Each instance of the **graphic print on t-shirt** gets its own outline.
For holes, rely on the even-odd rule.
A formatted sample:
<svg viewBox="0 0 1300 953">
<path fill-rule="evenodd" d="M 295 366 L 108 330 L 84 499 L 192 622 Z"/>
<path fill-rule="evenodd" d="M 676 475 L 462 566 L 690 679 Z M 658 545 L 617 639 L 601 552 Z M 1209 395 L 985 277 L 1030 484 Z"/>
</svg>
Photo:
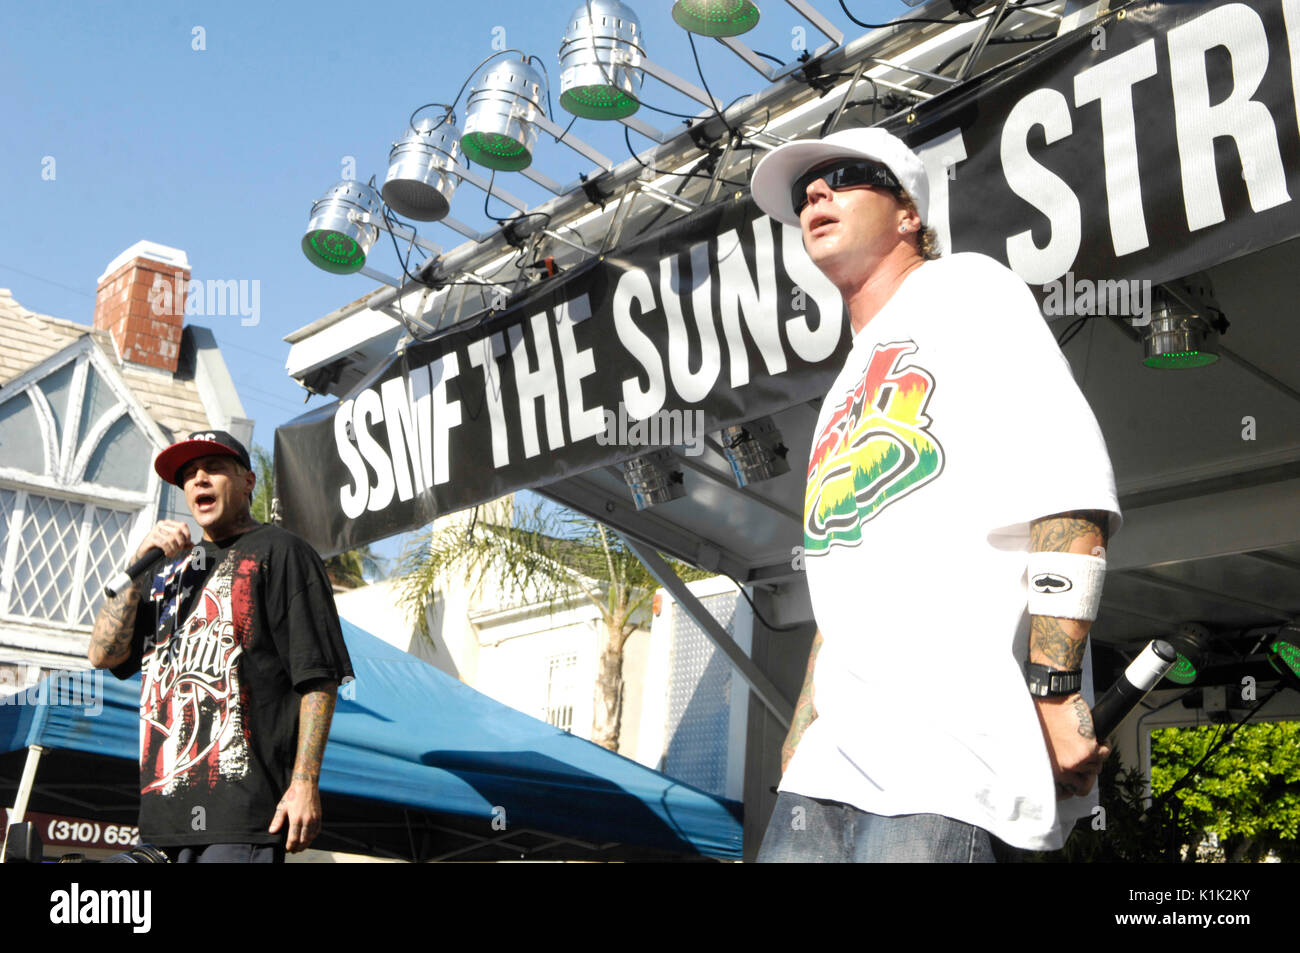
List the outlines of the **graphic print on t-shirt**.
<svg viewBox="0 0 1300 953">
<path fill-rule="evenodd" d="M 931 422 L 925 411 L 936 384 L 931 374 L 917 365 L 899 366 L 903 359 L 918 349 L 912 341 L 875 345 L 861 379 L 840 399 L 812 446 L 805 498 L 805 552 L 811 556 L 837 545 L 856 546 L 861 540 L 861 526 L 890 505 L 937 478 L 943 467 L 944 451 L 928 430 Z"/>
<path fill-rule="evenodd" d="M 142 794 L 155 792 L 167 795 L 194 788 L 211 789 L 220 781 L 242 780 L 250 770 L 247 733 L 244 718 L 246 700 L 240 686 L 238 663 L 243 647 L 236 633 L 232 606 L 235 560 L 227 558 L 214 568 L 184 624 L 173 628 L 165 620 L 176 611 L 176 606 L 164 606 L 155 642 L 146 646 L 142 700 L 141 766 L 144 776 L 156 779 L 142 789 Z M 174 588 L 178 605 L 191 595 L 184 587 L 187 574 L 182 572 L 180 580 L 162 589 Z"/>
</svg>

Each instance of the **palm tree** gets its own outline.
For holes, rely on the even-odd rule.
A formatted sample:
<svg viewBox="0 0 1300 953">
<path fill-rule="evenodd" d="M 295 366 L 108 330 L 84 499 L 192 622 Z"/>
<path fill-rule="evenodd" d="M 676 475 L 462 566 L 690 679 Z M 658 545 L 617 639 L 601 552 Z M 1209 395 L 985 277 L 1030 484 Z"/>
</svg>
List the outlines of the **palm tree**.
<svg viewBox="0 0 1300 953">
<path fill-rule="evenodd" d="M 578 597 L 596 606 L 603 622 L 595 694 L 592 740 L 613 752 L 618 750 L 624 696 L 623 659 L 627 639 L 638 629 L 658 583 L 620 537 L 600 523 L 569 510 L 539 502 L 534 508 L 507 513 L 500 508 L 476 507 L 470 518 L 433 524 L 404 554 L 396 577 L 400 603 L 414 619 L 421 619 L 439 584 L 460 578 L 477 588 L 492 580 L 505 598 L 550 605 L 554 610 Z M 676 563 L 675 569 L 686 579 L 706 578 L 709 573 Z"/>
<path fill-rule="evenodd" d="M 386 560 L 372 552 L 368 545 L 333 555 L 323 561 L 331 583 L 336 587 L 347 589 L 358 588 L 367 584 L 367 576 L 371 579 L 382 577 L 387 571 Z M 264 523 L 274 522 L 275 474 L 272 454 L 258 444 L 252 449 L 252 462 L 257 478 L 253 498 L 250 503 L 250 511 L 253 518 Z"/>
</svg>

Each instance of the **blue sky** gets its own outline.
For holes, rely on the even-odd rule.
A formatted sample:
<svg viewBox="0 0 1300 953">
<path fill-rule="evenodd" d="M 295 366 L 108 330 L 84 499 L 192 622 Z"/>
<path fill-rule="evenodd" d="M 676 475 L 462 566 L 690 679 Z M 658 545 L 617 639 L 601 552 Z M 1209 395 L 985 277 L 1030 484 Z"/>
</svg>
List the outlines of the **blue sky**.
<svg viewBox="0 0 1300 953">
<path fill-rule="evenodd" d="M 0 262 L 0 284 L 32 311 L 90 324 L 97 278 L 115 256 L 141 238 L 186 250 L 195 280 L 259 281 L 261 307 L 256 326 L 244 326 L 239 316 L 192 316 L 187 320 L 213 329 L 249 416 L 256 420 L 254 442 L 271 448 L 275 428 L 325 398 L 303 402 L 305 392 L 284 373 L 285 335 L 373 289 L 369 278 L 327 275 L 307 262 L 298 247 L 312 202 L 340 177 L 349 156 L 362 180 L 386 174 L 388 149 L 417 105 L 450 99 L 496 40 L 543 58 L 558 100 L 560 38 L 576 2 L 399 3 L 377 0 L 367 3 L 89 1 L 6 3 L 0 17 L 0 174 L 12 237 Z M 649 57 L 699 86 L 687 34 L 671 21 L 667 0 L 636 1 Z M 764 21 L 745 39 L 755 48 L 789 62 L 803 27 L 810 48 L 823 39 L 779 0 L 761 0 Z M 766 81 L 714 41 L 696 40 L 711 92 L 725 102 L 763 87 Z M 590 163 L 563 146 L 544 140 L 537 148 L 536 168 L 564 184 L 591 170 Z M 618 162 L 628 156 L 621 128 L 579 119 L 572 130 Z M 642 90 L 643 102 L 690 114 L 699 107 L 649 77 Z M 901 0 L 849 0 L 855 17 L 876 22 L 908 13 Z M 453 216 L 484 228 L 483 193 L 465 186 L 452 201 Z M 862 33 L 832 0 L 815 4 L 852 39 Z M 532 204 L 547 195 L 516 173 L 500 182 Z M 463 240 L 443 225 L 420 227 L 421 235 L 450 249 Z M 399 271 L 390 243 L 370 260 L 389 274 Z M 643 109 L 640 117 L 665 130 L 678 121 Z M 651 144 L 634 134 L 638 152 Z"/>
</svg>

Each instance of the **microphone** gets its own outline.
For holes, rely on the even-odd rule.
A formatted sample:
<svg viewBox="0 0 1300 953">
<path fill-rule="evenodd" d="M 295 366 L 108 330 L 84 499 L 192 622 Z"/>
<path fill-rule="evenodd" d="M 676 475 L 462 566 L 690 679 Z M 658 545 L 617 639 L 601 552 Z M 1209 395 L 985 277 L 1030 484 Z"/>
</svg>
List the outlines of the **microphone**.
<svg viewBox="0 0 1300 953">
<path fill-rule="evenodd" d="M 1111 733 L 1165 675 L 1177 659 L 1177 655 L 1171 644 L 1163 640 L 1152 640 L 1133 660 L 1115 683 L 1092 708 L 1095 736 L 1102 740 Z"/>
<path fill-rule="evenodd" d="M 146 572 L 153 563 L 165 555 L 161 548 L 155 546 L 147 550 L 142 557 L 114 576 L 108 581 L 105 587 L 105 595 L 109 598 L 114 598 Z"/>
</svg>

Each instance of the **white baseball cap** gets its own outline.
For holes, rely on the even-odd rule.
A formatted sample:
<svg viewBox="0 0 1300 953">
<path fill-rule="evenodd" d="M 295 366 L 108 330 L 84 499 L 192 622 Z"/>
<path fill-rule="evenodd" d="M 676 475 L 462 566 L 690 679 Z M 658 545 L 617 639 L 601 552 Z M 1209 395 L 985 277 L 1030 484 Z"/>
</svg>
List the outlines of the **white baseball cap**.
<svg viewBox="0 0 1300 953">
<path fill-rule="evenodd" d="M 751 192 L 756 203 L 764 213 L 785 224 L 799 226 L 799 219 L 791 203 L 791 189 L 797 178 L 818 165 L 837 159 L 863 158 L 879 162 L 888 168 L 914 203 L 923 225 L 928 223 L 929 180 L 922 160 L 901 140 L 879 127 L 842 130 L 819 140 L 800 140 L 784 144 L 766 154 L 758 164 L 751 181 Z"/>
</svg>

